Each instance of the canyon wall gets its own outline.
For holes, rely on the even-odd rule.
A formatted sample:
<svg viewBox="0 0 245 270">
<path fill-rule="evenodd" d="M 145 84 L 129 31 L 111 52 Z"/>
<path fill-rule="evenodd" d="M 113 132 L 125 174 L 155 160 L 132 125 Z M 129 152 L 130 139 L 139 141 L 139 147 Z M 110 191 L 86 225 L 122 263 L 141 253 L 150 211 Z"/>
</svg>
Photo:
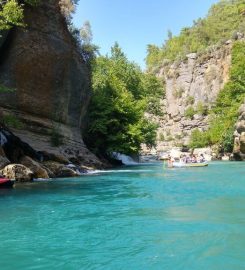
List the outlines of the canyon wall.
<svg viewBox="0 0 245 270">
<path fill-rule="evenodd" d="M 24 28 L 15 28 L 3 37 L 5 42 L 1 42 L 0 55 L 0 87 L 8 90 L 0 91 L 0 106 L 3 119 L 17 119 L 18 123 L 21 123 L 18 128 L 13 128 L 14 133 L 31 146 L 38 151 L 47 151 L 58 154 L 61 154 L 68 158 L 75 158 L 86 164 L 98 165 L 100 163 L 96 157 L 88 151 L 82 140 L 81 131 L 90 98 L 90 72 L 88 67 L 82 58 L 77 46 L 74 40 L 68 30 L 65 19 L 60 11 L 59 0 L 40 1 L 39 7 L 27 7 L 25 10 L 25 22 L 27 26 Z M 52 139 L 57 141 L 52 143 Z"/>
<path fill-rule="evenodd" d="M 232 42 L 227 40 L 226 44 L 218 48 L 210 48 L 208 52 L 198 54 L 194 53 L 188 54 L 185 61 L 177 61 L 161 68 L 157 76 L 164 79 L 166 86 L 166 96 L 162 103 L 162 110 L 164 115 L 160 117 L 154 117 L 154 120 L 159 124 L 157 145 L 156 150 L 159 152 L 164 151 L 174 146 L 188 145 L 191 133 L 194 129 L 205 130 L 208 128 L 208 118 L 207 111 L 215 101 L 219 92 L 223 87 L 229 78 L 229 71 L 231 64 L 231 54 Z"/>
</svg>

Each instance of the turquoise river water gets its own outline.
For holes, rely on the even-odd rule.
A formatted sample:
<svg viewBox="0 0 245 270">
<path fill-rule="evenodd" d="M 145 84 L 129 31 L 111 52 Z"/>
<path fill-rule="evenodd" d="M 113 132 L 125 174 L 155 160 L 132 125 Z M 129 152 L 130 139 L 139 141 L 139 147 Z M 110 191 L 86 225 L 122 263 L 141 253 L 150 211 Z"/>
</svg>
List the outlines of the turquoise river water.
<svg viewBox="0 0 245 270">
<path fill-rule="evenodd" d="M 159 270 L 163 269 L 178 270 L 220 270 L 234 270 L 245 269 L 245 163 L 219 162 L 213 162 L 207 168 L 164 169 L 161 163 L 128 167 L 73 179 L 63 179 L 52 181 L 43 181 L 17 186 L 12 190 L 0 190 L 0 269 L 4 270 L 57 269 L 65 270 L 94 269 Z"/>
</svg>

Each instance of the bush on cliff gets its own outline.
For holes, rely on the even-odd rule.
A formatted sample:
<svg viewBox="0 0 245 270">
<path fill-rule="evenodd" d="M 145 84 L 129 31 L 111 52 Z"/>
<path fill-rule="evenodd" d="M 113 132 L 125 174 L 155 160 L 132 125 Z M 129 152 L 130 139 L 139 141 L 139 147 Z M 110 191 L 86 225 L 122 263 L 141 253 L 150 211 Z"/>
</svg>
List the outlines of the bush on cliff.
<svg viewBox="0 0 245 270">
<path fill-rule="evenodd" d="M 194 108 L 191 106 L 189 106 L 185 111 L 184 115 L 186 118 L 193 119 L 193 118 L 195 114 L 196 113 Z"/>
<path fill-rule="evenodd" d="M 27 0 L 23 1 L 24 3 L 25 4 L 21 4 L 16 0 L 8 0 L 4 1 L 0 1 L 0 30 L 7 30 L 13 27 L 14 26 L 23 26 L 25 25 L 23 21 L 24 17 L 23 10 L 24 12 L 24 5 L 26 4 L 33 5 L 37 5 L 39 1 L 40 0 Z"/>
</svg>

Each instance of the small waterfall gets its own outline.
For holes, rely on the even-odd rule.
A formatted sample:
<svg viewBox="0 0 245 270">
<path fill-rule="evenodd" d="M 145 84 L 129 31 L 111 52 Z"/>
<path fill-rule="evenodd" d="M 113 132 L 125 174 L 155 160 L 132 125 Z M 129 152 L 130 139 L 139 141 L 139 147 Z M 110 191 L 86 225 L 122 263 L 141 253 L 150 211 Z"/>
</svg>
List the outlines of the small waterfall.
<svg viewBox="0 0 245 270">
<path fill-rule="evenodd" d="M 114 151 L 113 156 L 114 158 L 118 160 L 123 161 L 121 162 L 125 165 L 135 165 L 139 163 L 135 161 L 134 161 L 132 157 L 131 159 L 131 157 L 124 154 L 116 153 Z"/>
<path fill-rule="evenodd" d="M 0 145 L 3 146 L 6 142 L 7 144 L 7 139 L 5 135 L 1 132 L 0 133 Z"/>
</svg>

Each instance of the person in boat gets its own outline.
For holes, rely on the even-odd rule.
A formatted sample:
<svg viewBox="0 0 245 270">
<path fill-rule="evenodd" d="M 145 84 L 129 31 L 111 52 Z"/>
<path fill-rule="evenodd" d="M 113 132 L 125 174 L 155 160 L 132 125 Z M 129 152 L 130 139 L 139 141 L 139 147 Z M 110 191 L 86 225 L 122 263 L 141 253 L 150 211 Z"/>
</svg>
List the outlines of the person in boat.
<svg viewBox="0 0 245 270">
<path fill-rule="evenodd" d="M 191 163 L 191 158 L 192 157 L 188 156 L 186 158 L 186 163 Z"/>
<path fill-rule="evenodd" d="M 200 154 L 199 160 L 201 164 L 202 163 L 206 161 L 203 155 L 204 154 Z"/>
<path fill-rule="evenodd" d="M 197 163 L 197 159 L 195 155 L 193 155 L 191 159 L 191 163 Z"/>
<path fill-rule="evenodd" d="M 186 155 L 181 156 L 183 155 L 181 155 L 180 158 L 180 162 L 183 163 L 187 163 L 187 159 Z"/>
<path fill-rule="evenodd" d="M 173 166 L 173 162 L 175 161 L 174 158 L 169 155 L 168 156 L 168 162 L 167 160 L 168 163 L 167 164 L 169 168 L 172 168 Z"/>
</svg>

